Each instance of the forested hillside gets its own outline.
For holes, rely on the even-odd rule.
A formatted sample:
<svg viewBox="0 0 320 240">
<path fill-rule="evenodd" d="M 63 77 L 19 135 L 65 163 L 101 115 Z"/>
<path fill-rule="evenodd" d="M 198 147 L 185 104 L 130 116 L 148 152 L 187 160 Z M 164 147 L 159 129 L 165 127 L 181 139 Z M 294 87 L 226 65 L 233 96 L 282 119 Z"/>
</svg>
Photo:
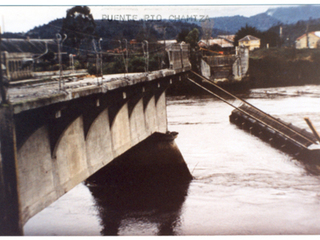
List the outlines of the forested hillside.
<svg viewBox="0 0 320 240">
<path fill-rule="evenodd" d="M 259 14 L 249 17 L 239 16 L 241 15 L 233 16 L 212 18 L 213 23 L 212 37 L 223 34 L 236 34 L 242 28 L 246 26 L 254 27 L 261 32 L 269 32 L 262 35 L 262 44 L 264 47 L 266 42 L 272 45 L 293 47 L 296 39 L 307 31 L 320 31 L 320 6 L 316 5 L 304 5 L 293 7 L 281 7 L 273 8 L 270 5 L 270 9 L 264 13 Z M 171 21 L 167 20 L 157 21 L 115 21 L 95 19 L 96 29 L 98 36 L 104 40 L 101 42 L 103 49 L 112 49 L 116 47 L 119 40 L 126 39 L 129 41 L 132 39 L 139 41 L 145 40 L 152 41 L 167 39 L 177 39 L 178 34 L 182 32 L 188 32 L 196 27 L 199 30 L 200 38 L 202 37 L 201 21 L 187 22 L 189 21 Z M 25 33 L 4 33 L 3 38 L 55 38 L 57 33 L 61 31 L 63 19 L 58 19 L 34 28 Z M 271 34 L 275 34 L 282 38 L 273 44 L 269 39 Z M 282 30 L 282 35 L 280 36 L 280 27 Z"/>
<path fill-rule="evenodd" d="M 95 20 L 96 28 L 99 37 L 103 39 L 102 45 L 103 49 L 111 49 L 118 45 L 118 40 L 126 39 L 129 41 L 132 39 L 139 41 L 145 40 L 154 41 L 166 39 L 176 39 L 179 33 L 183 30 L 189 31 L 197 27 L 201 33 L 201 27 L 195 24 L 186 22 L 156 21 L 117 21 L 99 20 Z M 57 19 L 41 26 L 36 27 L 24 34 L 20 33 L 7 33 L 3 34 L 3 37 L 20 38 L 27 38 L 25 37 L 36 38 L 51 39 L 56 37 L 56 34 L 60 32 L 62 27 L 63 19 Z M 225 33 L 224 31 L 214 30 L 215 34 L 221 34 Z"/>
</svg>

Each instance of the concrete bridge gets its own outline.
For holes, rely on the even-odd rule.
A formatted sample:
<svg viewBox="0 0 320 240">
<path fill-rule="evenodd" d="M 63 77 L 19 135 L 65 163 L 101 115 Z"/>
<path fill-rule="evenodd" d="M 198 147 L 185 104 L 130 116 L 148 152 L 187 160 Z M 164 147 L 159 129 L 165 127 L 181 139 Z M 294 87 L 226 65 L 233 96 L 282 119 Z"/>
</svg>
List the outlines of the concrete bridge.
<svg viewBox="0 0 320 240">
<path fill-rule="evenodd" d="M 9 87 L 8 92 L 9 102 L 2 102 L 0 110 L 0 132 L 1 138 L 0 151 L 0 235 L 23 235 L 23 225 L 33 216 L 113 160 L 155 133 L 167 133 L 166 97 L 165 90 L 175 81 L 179 81 L 191 68 L 188 56 L 188 45 L 180 46 L 169 49 L 170 68 L 148 73 L 126 74 L 107 76 L 100 78 L 86 78 L 62 84 L 64 90 L 59 90 L 57 81 L 43 84 L 33 84 L 29 82 L 19 87 Z"/>
</svg>

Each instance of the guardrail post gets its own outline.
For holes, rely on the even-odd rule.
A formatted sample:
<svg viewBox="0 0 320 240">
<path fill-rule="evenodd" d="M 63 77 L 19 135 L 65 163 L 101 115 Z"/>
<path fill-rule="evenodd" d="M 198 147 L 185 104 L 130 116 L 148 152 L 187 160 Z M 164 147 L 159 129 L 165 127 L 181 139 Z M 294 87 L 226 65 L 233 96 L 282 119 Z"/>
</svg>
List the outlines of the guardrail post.
<svg viewBox="0 0 320 240">
<path fill-rule="evenodd" d="M 183 50 L 182 43 L 180 43 L 180 49 L 181 63 L 181 69 L 185 68 L 184 67 L 183 62 Z"/>
</svg>

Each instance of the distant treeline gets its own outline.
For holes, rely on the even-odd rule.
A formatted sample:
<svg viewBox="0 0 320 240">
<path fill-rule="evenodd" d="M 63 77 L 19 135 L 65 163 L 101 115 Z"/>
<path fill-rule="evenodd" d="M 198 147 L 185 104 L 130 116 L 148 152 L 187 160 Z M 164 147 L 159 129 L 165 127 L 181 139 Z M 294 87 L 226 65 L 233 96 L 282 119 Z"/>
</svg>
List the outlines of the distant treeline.
<svg viewBox="0 0 320 240">
<path fill-rule="evenodd" d="M 135 21 L 117 21 L 99 20 L 95 20 L 96 30 L 100 38 L 102 38 L 101 47 L 105 50 L 112 49 L 119 46 L 118 40 L 126 39 L 129 41 L 135 38 L 138 42 L 145 40 L 152 42 L 165 39 L 176 39 L 179 33 L 185 30 L 190 31 L 195 28 L 199 29 L 200 35 L 202 31 L 200 26 L 190 22 L 174 21 L 141 21 L 143 20 Z M 56 37 L 56 33 L 59 33 L 62 27 L 63 19 L 57 19 L 41 26 L 36 27 L 25 33 L 4 33 L 1 37 L 8 38 L 25 38 L 27 37 L 32 38 L 51 39 Z M 214 35 L 227 33 L 226 31 L 218 30 L 213 30 Z"/>
</svg>

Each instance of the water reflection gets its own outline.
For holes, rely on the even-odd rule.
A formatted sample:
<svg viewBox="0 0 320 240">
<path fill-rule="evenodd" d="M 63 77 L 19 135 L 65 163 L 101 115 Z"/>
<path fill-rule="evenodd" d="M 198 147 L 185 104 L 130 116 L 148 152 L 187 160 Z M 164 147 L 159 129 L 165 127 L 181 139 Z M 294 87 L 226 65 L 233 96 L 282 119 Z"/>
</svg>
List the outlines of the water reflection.
<svg viewBox="0 0 320 240">
<path fill-rule="evenodd" d="M 94 198 L 100 215 L 102 228 L 101 233 L 103 235 L 175 235 L 175 229 L 180 223 L 181 209 L 188 191 L 189 183 L 159 182 L 151 178 L 138 181 L 135 179 L 131 179 L 125 183 L 108 184 L 104 185 L 88 186 Z M 134 226 L 134 232 L 130 232 L 130 226 Z"/>
<path fill-rule="evenodd" d="M 189 184 L 192 179 L 192 177 L 182 155 L 176 145 L 171 134 L 163 134 L 157 133 L 148 138 L 132 148 L 87 179 L 87 184 L 95 200 L 103 228 L 101 232 L 102 235 L 175 235 L 175 229 L 179 226 L 180 222 L 181 209 L 187 195 Z"/>
</svg>

